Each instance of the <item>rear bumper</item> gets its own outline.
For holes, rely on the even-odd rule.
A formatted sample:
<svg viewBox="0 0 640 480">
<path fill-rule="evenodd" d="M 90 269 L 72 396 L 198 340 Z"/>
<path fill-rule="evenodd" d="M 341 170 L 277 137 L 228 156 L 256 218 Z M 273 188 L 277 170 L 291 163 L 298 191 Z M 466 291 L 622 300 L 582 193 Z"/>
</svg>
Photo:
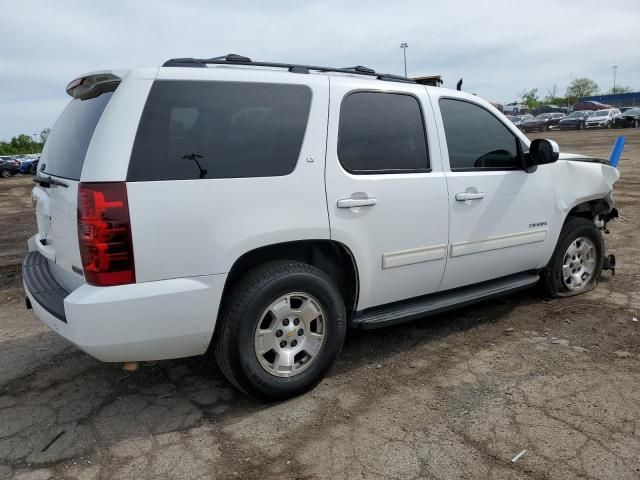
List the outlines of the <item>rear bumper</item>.
<svg viewBox="0 0 640 480">
<path fill-rule="evenodd" d="M 67 292 L 58 284 L 49 270 L 47 260 L 36 252 L 31 252 L 26 258 L 23 267 L 24 288 L 37 317 L 54 331 L 68 340 L 90 355 L 102 361 L 115 362 L 157 360 L 198 355 L 205 352 L 210 342 L 214 329 L 226 275 L 215 275 L 173 279 L 110 287 L 97 287 L 85 284 L 71 292 Z M 62 301 L 62 312 L 54 307 Z"/>
</svg>

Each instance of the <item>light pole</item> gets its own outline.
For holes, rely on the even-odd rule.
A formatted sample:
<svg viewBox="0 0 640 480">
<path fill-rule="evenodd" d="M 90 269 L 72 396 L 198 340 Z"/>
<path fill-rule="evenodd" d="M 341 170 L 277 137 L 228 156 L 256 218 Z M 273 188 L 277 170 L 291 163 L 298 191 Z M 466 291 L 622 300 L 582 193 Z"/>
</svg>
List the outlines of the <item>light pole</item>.
<svg viewBox="0 0 640 480">
<path fill-rule="evenodd" d="M 616 65 L 612 66 L 613 72 L 613 86 L 612 93 L 615 94 L 616 92 L 616 74 L 618 67 L 619 66 Z"/>
<path fill-rule="evenodd" d="M 406 57 L 406 49 L 408 46 L 408 44 L 403 42 L 402 44 L 401 42 L 400 49 L 401 47 L 403 51 L 404 65 L 404 75 L 406 78 L 407 74 Z"/>
</svg>

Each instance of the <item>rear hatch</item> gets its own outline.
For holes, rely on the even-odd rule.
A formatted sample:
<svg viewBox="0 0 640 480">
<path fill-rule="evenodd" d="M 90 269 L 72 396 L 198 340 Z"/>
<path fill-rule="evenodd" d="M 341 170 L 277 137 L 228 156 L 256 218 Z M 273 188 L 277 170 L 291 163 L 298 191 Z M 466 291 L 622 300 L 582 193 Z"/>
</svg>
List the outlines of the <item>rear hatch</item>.
<svg viewBox="0 0 640 480">
<path fill-rule="evenodd" d="M 48 259 L 50 268 L 59 283 L 70 291 L 76 288 L 84 282 L 78 237 L 77 220 L 77 209 L 78 189 L 87 151 L 97 125 L 107 105 L 119 83 L 119 78 L 111 74 L 105 73 L 80 78 L 71 82 L 66 91 L 73 97 L 56 122 L 47 140 L 40 160 L 33 193 L 36 211 L 38 232 L 34 241 L 39 252 Z"/>
</svg>

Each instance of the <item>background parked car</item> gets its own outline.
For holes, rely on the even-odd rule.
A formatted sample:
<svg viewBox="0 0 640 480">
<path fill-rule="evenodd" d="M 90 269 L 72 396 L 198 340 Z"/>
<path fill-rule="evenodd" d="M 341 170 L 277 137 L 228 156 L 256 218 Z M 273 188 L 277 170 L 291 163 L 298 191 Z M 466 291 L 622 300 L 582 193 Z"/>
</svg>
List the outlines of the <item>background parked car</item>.
<svg viewBox="0 0 640 480">
<path fill-rule="evenodd" d="M 524 129 L 523 131 L 527 132 L 536 131 L 534 130 L 546 131 L 557 127 L 561 119 L 565 117 L 565 113 L 543 113 L 536 116 L 535 118 L 524 121 L 523 125 Z"/>
<path fill-rule="evenodd" d="M 564 118 L 559 121 L 559 126 L 560 130 L 578 129 L 580 130 L 584 129 L 587 118 L 591 116 L 593 112 L 591 111 L 575 111 L 570 114 Z"/>
<path fill-rule="evenodd" d="M 37 168 L 39 162 L 40 156 L 25 156 L 20 159 L 21 164 L 19 169 L 21 173 L 25 173 L 36 174 Z"/>
<path fill-rule="evenodd" d="M 640 107 L 636 107 L 634 108 L 628 109 L 618 116 L 614 117 L 613 122 L 613 127 L 620 128 L 636 128 L 640 127 Z"/>
<path fill-rule="evenodd" d="M 0 177 L 7 178 L 19 171 L 20 163 L 19 161 L 10 156 L 0 156 Z"/>
<path fill-rule="evenodd" d="M 523 104 L 516 102 L 510 102 L 512 103 L 504 104 L 503 107 L 503 113 L 508 113 L 512 115 L 516 115 L 525 110 L 526 110 L 526 106 Z"/>
<path fill-rule="evenodd" d="M 524 121 L 533 119 L 534 117 L 533 115 L 529 114 L 524 114 L 522 115 L 514 115 L 510 117 L 511 121 L 513 122 L 515 126 L 521 130 L 524 130 Z"/>
<path fill-rule="evenodd" d="M 543 105 L 531 111 L 532 115 L 539 115 L 543 113 L 565 113 L 566 115 L 566 108 L 557 106 L 558 105 Z"/>
<path fill-rule="evenodd" d="M 612 106 L 595 101 L 586 101 L 578 103 L 573 105 L 573 111 L 582 110 L 587 110 L 594 111 L 612 108 Z"/>
<path fill-rule="evenodd" d="M 614 120 L 616 116 L 620 116 L 620 112 L 617 108 L 607 109 L 599 110 L 593 113 L 586 121 L 585 126 L 587 129 L 592 128 L 612 128 Z"/>
</svg>

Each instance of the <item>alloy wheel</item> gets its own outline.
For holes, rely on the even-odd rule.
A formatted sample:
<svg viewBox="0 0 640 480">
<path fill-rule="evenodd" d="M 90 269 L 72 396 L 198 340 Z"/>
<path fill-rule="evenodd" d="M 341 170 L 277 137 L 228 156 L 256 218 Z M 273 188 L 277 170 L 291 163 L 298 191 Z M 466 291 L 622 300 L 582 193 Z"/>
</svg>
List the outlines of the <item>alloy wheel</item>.
<svg viewBox="0 0 640 480">
<path fill-rule="evenodd" d="M 326 315 L 320 303 L 309 294 L 300 292 L 293 292 L 281 296 L 273 302 L 265 309 L 260 318 L 254 334 L 254 347 L 256 356 L 261 366 L 270 374 L 280 377 L 289 377 L 296 376 L 310 367 L 318 357 L 324 345 L 326 338 Z"/>
<path fill-rule="evenodd" d="M 570 244 L 564 256 L 562 267 L 562 276 L 564 285 L 569 289 L 573 291 L 577 291 L 581 290 L 587 285 L 591 278 L 596 267 L 596 249 L 594 243 L 589 239 L 585 237 L 579 237 Z"/>
</svg>

